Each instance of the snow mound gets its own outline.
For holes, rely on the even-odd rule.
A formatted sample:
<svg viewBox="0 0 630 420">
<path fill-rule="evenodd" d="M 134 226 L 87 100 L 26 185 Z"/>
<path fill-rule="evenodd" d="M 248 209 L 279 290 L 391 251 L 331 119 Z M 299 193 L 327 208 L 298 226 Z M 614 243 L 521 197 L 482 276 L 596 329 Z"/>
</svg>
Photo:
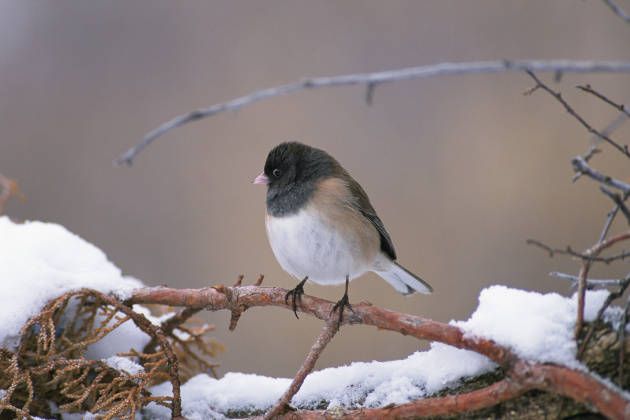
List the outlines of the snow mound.
<svg viewBox="0 0 630 420">
<path fill-rule="evenodd" d="M 350 407 L 379 407 L 394 403 L 399 404 L 432 394 L 447 387 L 459 384 L 462 378 L 475 376 L 493 369 L 495 365 L 483 356 L 439 343 L 432 343 L 430 350 L 412 354 L 407 359 L 381 362 L 356 362 L 346 366 L 325 369 L 314 372 L 307 377 L 301 389 L 292 400 L 292 405 L 304 408 L 332 408 L 337 406 Z M 230 413 L 262 411 L 271 407 L 289 386 L 292 379 L 266 377 L 258 375 L 230 372 L 220 379 L 215 379 L 205 374 L 195 376 L 182 386 L 182 399 L 185 418 L 191 418 L 202 413 L 209 418 L 213 418 L 208 410 L 225 415 Z M 161 419 L 169 417 L 170 411 L 155 404 L 145 410 L 149 418 Z M 163 383 L 150 390 L 155 395 L 170 395 L 171 390 L 170 383 Z"/>
<path fill-rule="evenodd" d="M 491 339 L 501 345 L 511 349 L 522 358 L 540 362 L 550 362 L 575 367 L 579 364 L 575 357 L 576 345 L 573 336 L 577 307 L 577 299 L 575 295 L 570 299 L 555 293 L 546 294 L 509 288 L 505 286 L 495 285 L 482 290 L 479 297 L 479 305 L 468 321 L 450 322 L 463 330 L 469 335 Z M 588 291 L 584 316 L 587 321 L 592 321 L 610 293 L 605 290 Z"/>
<path fill-rule="evenodd" d="M 83 288 L 91 288 L 104 293 L 113 293 L 120 297 L 127 296 L 134 288 L 141 287 L 142 283 L 135 279 L 123 276 L 120 270 L 110 262 L 101 250 L 57 224 L 38 222 L 14 223 L 4 215 L 0 221 L 0 347 L 14 349 L 17 344 L 20 328 L 32 316 L 38 313 L 48 301 L 66 292 Z"/>
</svg>

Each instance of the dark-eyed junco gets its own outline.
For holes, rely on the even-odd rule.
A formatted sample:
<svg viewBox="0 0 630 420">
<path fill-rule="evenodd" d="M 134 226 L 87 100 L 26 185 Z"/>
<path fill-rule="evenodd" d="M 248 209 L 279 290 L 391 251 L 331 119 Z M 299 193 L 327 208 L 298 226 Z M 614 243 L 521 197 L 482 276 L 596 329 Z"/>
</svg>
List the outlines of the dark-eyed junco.
<svg viewBox="0 0 630 420">
<path fill-rule="evenodd" d="M 345 284 L 345 293 L 332 310 L 339 310 L 340 323 L 345 305 L 350 307 L 347 294 L 349 281 L 369 271 L 375 272 L 399 292 L 406 295 L 416 292 L 431 293 L 432 289 L 430 285 L 398 264 L 393 244 L 387 231 L 371 204 L 365 191 L 334 158 L 324 151 L 295 141 L 278 145 L 269 152 L 262 173 L 255 178 L 254 183 L 268 185 L 266 202 L 267 206 L 266 227 L 269 240 L 275 256 L 283 269 L 302 281 L 284 297 L 292 296 L 294 312 L 297 318 L 297 301 L 303 293 L 303 286 L 307 280 L 323 285 Z"/>
</svg>

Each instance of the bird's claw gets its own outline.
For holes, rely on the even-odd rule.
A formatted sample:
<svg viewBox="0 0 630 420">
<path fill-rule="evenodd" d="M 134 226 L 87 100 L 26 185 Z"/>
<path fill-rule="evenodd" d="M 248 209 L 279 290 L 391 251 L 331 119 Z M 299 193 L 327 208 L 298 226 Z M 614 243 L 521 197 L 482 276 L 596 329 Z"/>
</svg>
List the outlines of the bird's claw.
<svg viewBox="0 0 630 420">
<path fill-rule="evenodd" d="M 354 310 L 352 306 L 349 302 L 349 298 L 346 292 L 339 301 L 335 303 L 330 313 L 331 317 L 335 311 L 339 310 L 337 329 L 341 326 L 343 319 L 343 314 L 346 307 L 352 312 L 354 313 Z"/>
<path fill-rule="evenodd" d="M 285 295 L 285 304 L 288 304 L 289 297 L 291 296 L 292 300 L 292 307 L 295 317 L 299 319 L 297 312 L 297 302 L 300 301 L 301 303 L 301 297 L 304 293 L 303 287 L 308 277 L 306 277 L 294 288 L 288 291 Z"/>
</svg>

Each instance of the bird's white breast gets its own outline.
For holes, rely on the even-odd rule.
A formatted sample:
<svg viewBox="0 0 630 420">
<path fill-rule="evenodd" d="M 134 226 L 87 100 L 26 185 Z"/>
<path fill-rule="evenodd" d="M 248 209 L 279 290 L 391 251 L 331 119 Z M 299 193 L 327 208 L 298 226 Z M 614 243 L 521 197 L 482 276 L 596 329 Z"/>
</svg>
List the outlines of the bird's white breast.
<svg viewBox="0 0 630 420">
<path fill-rule="evenodd" d="M 312 206 L 308 206 L 293 215 L 280 217 L 267 216 L 266 225 L 269 240 L 273 251 L 278 261 L 285 271 L 300 279 L 308 276 L 310 280 L 320 284 L 343 284 L 347 275 L 352 279 L 370 270 L 374 255 L 366 255 L 359 232 L 354 233 L 337 229 L 334 222 L 317 211 Z"/>
</svg>

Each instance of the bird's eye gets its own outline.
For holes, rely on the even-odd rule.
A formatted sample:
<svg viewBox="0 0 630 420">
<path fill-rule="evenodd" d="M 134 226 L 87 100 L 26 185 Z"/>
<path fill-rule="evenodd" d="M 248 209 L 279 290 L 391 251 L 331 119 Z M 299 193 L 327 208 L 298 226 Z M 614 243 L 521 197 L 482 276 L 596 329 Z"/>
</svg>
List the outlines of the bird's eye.
<svg viewBox="0 0 630 420">
<path fill-rule="evenodd" d="M 277 178 L 278 177 L 281 175 L 281 170 L 276 168 L 272 171 L 272 175 Z"/>
</svg>

